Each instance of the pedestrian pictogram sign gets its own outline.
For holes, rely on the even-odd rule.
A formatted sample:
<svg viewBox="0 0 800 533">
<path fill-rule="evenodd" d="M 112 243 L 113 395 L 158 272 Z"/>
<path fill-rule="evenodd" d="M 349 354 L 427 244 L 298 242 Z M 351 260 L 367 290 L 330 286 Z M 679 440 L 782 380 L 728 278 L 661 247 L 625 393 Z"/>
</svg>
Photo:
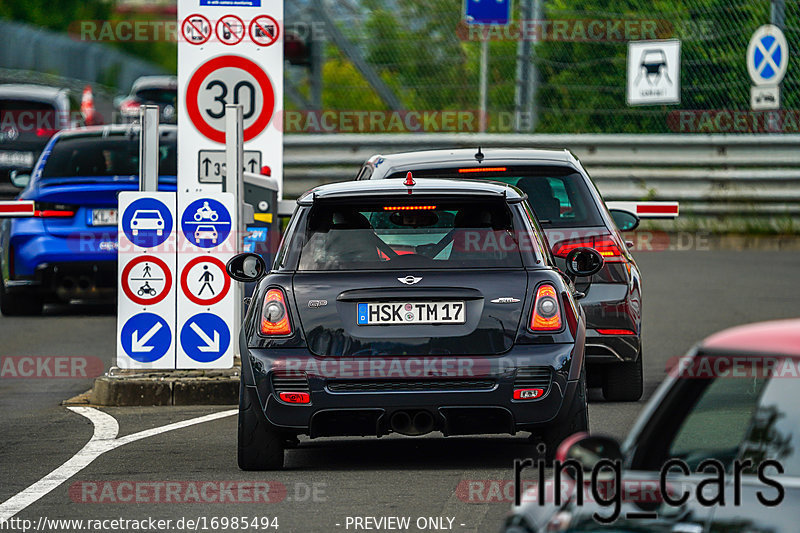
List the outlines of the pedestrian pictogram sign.
<svg viewBox="0 0 800 533">
<path fill-rule="evenodd" d="M 189 118 L 196 129 L 208 139 L 221 144 L 225 142 L 224 120 L 226 104 L 239 104 L 243 105 L 244 123 L 244 142 L 250 141 L 263 132 L 271 121 L 275 108 L 276 95 L 272 80 L 257 63 L 244 57 L 236 55 L 226 55 L 214 58 L 203 64 L 192 75 L 186 88 L 186 104 Z"/>
<path fill-rule="evenodd" d="M 122 270 L 121 281 L 123 292 L 132 302 L 143 306 L 154 305 L 164 300 L 172 287 L 172 273 L 166 263 L 157 256 L 147 255 L 140 255 L 128 263 Z"/>
<path fill-rule="evenodd" d="M 235 45 L 242 41 L 245 35 L 246 29 L 242 19 L 235 15 L 227 15 L 222 17 L 217 21 L 216 28 L 216 35 L 220 42 L 227 45 Z"/>
<path fill-rule="evenodd" d="M 195 14 L 185 17 L 181 25 L 182 38 L 188 43 L 194 45 L 201 45 L 207 42 L 211 36 L 212 32 L 212 27 L 209 21 L 204 15 Z"/>
<path fill-rule="evenodd" d="M 203 306 L 209 306 L 217 303 L 226 297 L 231 287 L 231 281 L 225 270 L 225 263 L 213 256 L 203 255 L 196 257 L 187 263 L 181 273 L 181 288 L 185 297 L 197 304 Z"/>
<path fill-rule="evenodd" d="M 268 15 L 261 15 L 251 20 L 249 28 L 249 34 L 252 41 L 260 46 L 266 47 L 275 43 L 280 36 L 280 27 L 278 22 L 272 17 Z"/>
</svg>

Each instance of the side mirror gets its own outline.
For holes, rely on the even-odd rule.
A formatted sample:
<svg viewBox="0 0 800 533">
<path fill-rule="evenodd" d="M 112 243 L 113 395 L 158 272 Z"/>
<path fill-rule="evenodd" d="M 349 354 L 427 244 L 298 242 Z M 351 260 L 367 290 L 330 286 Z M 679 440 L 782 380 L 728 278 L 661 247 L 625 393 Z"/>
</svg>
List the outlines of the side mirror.
<svg viewBox="0 0 800 533">
<path fill-rule="evenodd" d="M 242 253 L 231 258 L 226 265 L 226 273 L 233 279 L 240 282 L 254 282 L 259 280 L 266 273 L 267 269 L 266 263 L 261 256 L 253 253 Z"/>
<path fill-rule="evenodd" d="M 594 249 L 585 247 L 582 247 L 571 250 L 566 258 L 566 270 L 569 276 L 573 278 L 591 276 L 600 271 L 604 264 L 603 258 L 599 252 Z"/>
<path fill-rule="evenodd" d="M 16 187 L 21 188 L 25 188 L 29 183 L 31 178 L 30 174 L 22 174 L 15 170 L 10 172 L 10 180 L 12 184 Z"/>
<path fill-rule="evenodd" d="M 638 216 L 628 211 L 619 209 L 610 209 L 609 211 L 617 227 L 622 231 L 631 231 L 635 229 L 639 226 L 640 220 Z"/>
<path fill-rule="evenodd" d="M 589 435 L 585 433 L 577 433 L 564 440 L 559 447 L 556 454 L 556 459 L 561 462 L 572 459 L 580 463 L 585 471 L 591 471 L 600 460 L 623 461 L 624 457 L 619 442 L 611 437 L 599 435 Z"/>
</svg>

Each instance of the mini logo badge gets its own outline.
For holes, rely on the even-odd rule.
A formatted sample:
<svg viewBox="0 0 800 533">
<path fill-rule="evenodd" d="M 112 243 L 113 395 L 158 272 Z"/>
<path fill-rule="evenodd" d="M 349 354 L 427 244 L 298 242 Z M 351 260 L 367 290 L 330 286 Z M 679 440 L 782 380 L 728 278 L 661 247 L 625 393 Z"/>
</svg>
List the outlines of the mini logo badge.
<svg viewBox="0 0 800 533">
<path fill-rule="evenodd" d="M 308 307 L 311 308 L 317 308 L 329 305 L 327 300 L 309 300 L 308 303 Z"/>
<path fill-rule="evenodd" d="M 498 304 L 506 304 L 519 303 L 520 301 L 519 299 L 511 297 L 500 297 L 502 298 L 498 298 L 491 300 L 491 303 Z"/>
<path fill-rule="evenodd" d="M 397 278 L 397 280 L 404 284 L 409 285 L 413 285 L 421 281 L 423 277 L 415 277 L 410 275 L 405 277 Z"/>
</svg>

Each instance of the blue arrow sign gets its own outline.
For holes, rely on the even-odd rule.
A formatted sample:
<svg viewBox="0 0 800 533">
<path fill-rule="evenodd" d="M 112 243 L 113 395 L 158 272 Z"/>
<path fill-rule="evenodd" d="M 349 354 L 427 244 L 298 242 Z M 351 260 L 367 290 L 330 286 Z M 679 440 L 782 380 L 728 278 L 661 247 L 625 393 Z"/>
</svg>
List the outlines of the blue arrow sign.
<svg viewBox="0 0 800 533">
<path fill-rule="evenodd" d="M 120 332 L 122 348 L 128 356 L 136 361 L 143 363 L 148 363 L 158 360 L 168 352 L 172 342 L 172 333 L 170 327 L 164 319 L 152 313 L 140 313 L 130 318 L 125 324 Z"/>
<path fill-rule="evenodd" d="M 181 228 L 188 241 L 201 248 L 214 248 L 226 240 L 231 230 L 231 215 L 222 203 L 209 197 L 193 201 L 184 211 L 181 217 Z"/>
<path fill-rule="evenodd" d="M 139 246 L 148 248 L 158 246 L 168 238 L 173 227 L 173 218 L 167 206 L 159 200 L 152 198 L 141 198 L 129 204 L 122 216 L 122 227 L 125 234 L 132 243 Z"/>
<path fill-rule="evenodd" d="M 471 24 L 484 24 L 507 25 L 511 19 L 511 0 L 465 0 L 464 7 L 466 21 Z"/>
<path fill-rule="evenodd" d="M 226 353 L 230 344 L 231 336 L 228 325 L 218 316 L 210 313 L 200 313 L 190 318 L 184 325 L 180 334 L 180 340 L 183 350 L 191 359 L 203 363 L 213 362 Z"/>
</svg>

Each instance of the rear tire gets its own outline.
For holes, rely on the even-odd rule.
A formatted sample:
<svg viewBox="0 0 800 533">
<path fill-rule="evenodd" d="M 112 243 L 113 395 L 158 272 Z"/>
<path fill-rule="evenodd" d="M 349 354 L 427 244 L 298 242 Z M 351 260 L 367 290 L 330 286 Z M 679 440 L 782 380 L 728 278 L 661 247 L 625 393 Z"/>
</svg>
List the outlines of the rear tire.
<svg viewBox="0 0 800 533">
<path fill-rule="evenodd" d="M 569 407 L 568 408 L 567 415 L 560 424 L 546 429 L 543 433 L 541 440 L 545 446 L 545 459 L 548 464 L 554 460 L 558 447 L 564 439 L 578 432 L 588 432 L 589 428 L 588 407 L 586 379 L 586 370 L 584 366 L 581 372 L 575 394 Z"/>
<path fill-rule="evenodd" d="M 238 465 L 241 470 L 249 471 L 278 470 L 283 468 L 284 460 L 284 448 L 282 436 L 268 425 L 259 405 L 241 379 L 240 381 L 239 409 L 238 420 Z"/>
<path fill-rule="evenodd" d="M 643 391 L 643 382 L 642 353 L 639 353 L 637 360 L 633 362 L 627 362 L 610 365 L 605 369 L 602 388 L 604 397 L 607 401 L 637 401 L 642 397 Z"/>
<path fill-rule="evenodd" d="M 0 282 L 0 313 L 5 316 L 34 316 L 41 315 L 43 308 L 43 298 L 38 292 L 30 291 L 22 291 L 11 293 L 7 292 L 1 279 Z"/>
</svg>

